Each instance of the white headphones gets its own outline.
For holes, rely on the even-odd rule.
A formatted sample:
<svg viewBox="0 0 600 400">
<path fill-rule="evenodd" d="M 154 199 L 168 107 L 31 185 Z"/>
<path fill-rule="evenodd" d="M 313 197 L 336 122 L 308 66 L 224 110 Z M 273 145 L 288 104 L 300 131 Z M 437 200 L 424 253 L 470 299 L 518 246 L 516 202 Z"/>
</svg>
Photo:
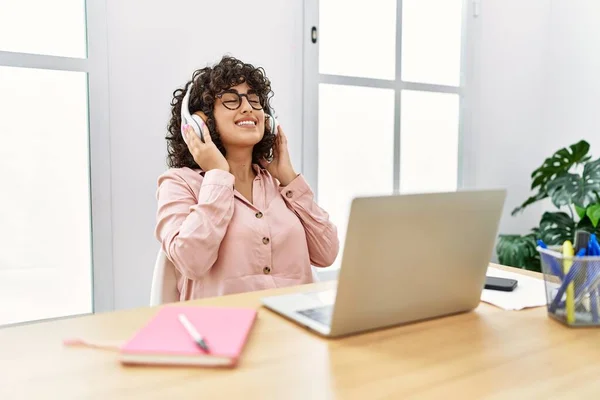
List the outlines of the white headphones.
<svg viewBox="0 0 600 400">
<path fill-rule="evenodd" d="M 194 114 L 190 114 L 189 107 L 189 99 L 193 83 L 191 83 L 182 101 L 181 114 L 181 124 L 182 136 L 187 145 L 187 140 L 185 139 L 185 135 L 183 131 L 183 127 L 185 124 L 190 125 L 203 142 L 205 143 L 202 128 L 206 125 L 200 116 Z M 265 112 L 266 116 L 269 121 L 271 132 L 276 135 L 277 131 L 278 124 L 276 118 L 271 114 Z"/>
</svg>

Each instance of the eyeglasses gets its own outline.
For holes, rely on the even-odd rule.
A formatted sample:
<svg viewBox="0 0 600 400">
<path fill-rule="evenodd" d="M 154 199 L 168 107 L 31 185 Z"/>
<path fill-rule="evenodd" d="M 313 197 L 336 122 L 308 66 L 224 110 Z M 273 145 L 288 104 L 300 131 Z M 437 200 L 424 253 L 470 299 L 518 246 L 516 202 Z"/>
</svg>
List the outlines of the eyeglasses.
<svg viewBox="0 0 600 400">
<path fill-rule="evenodd" d="M 261 110 L 263 107 L 261 103 L 259 95 L 255 93 L 241 94 L 233 90 L 229 90 L 231 91 L 226 91 L 219 94 L 216 97 L 220 99 L 225 107 L 231 110 L 235 110 L 239 108 L 242 102 L 242 97 L 246 97 L 251 107 L 256 110 Z"/>
</svg>

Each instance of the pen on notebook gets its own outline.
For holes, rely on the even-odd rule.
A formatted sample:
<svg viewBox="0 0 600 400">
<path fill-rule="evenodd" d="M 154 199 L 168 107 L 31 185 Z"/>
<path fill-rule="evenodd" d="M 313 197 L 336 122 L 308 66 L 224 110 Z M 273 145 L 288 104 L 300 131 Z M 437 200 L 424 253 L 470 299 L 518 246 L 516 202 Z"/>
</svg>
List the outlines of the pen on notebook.
<svg viewBox="0 0 600 400">
<path fill-rule="evenodd" d="M 178 318 L 186 330 L 196 343 L 199 347 L 208 352 L 209 349 L 204 339 L 198 332 L 184 314 L 179 314 Z"/>
</svg>

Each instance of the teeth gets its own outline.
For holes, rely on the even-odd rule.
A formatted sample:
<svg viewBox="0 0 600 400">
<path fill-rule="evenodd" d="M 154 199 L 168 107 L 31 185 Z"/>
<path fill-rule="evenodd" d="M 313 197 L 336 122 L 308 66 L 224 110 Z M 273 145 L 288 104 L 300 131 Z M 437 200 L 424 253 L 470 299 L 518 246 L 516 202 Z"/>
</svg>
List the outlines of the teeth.
<svg viewBox="0 0 600 400">
<path fill-rule="evenodd" d="M 255 122 L 253 121 L 249 121 L 250 120 L 246 121 L 241 121 L 236 124 L 236 125 L 241 126 L 248 125 L 255 126 Z"/>
</svg>

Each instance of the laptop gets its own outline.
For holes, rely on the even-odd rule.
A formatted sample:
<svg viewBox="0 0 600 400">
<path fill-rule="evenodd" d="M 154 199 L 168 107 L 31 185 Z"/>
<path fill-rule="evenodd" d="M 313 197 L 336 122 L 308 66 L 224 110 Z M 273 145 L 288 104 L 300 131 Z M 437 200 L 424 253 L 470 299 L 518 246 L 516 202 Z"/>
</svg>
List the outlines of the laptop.
<svg viewBox="0 0 600 400">
<path fill-rule="evenodd" d="M 335 289 L 264 297 L 260 300 L 265 307 L 323 336 L 337 337 L 471 311 L 478 306 L 493 250 L 506 195 L 506 190 L 475 190 L 457 192 L 360 197 L 352 200 L 341 265 Z"/>
</svg>

